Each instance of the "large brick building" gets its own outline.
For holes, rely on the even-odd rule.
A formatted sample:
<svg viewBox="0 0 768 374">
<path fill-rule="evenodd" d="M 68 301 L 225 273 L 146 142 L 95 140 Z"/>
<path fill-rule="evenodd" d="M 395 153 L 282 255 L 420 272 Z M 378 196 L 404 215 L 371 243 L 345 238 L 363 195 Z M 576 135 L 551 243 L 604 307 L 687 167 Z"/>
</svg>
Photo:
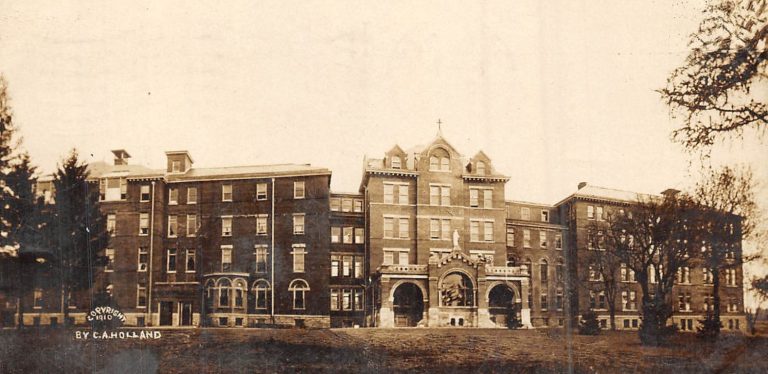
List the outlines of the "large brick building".
<svg viewBox="0 0 768 374">
<path fill-rule="evenodd" d="M 293 164 L 195 169 L 191 155 L 187 151 L 166 152 L 167 168 L 158 170 L 129 164 L 126 150 L 116 150 L 114 164 L 91 163 L 91 183 L 100 190 L 100 208 L 106 217 L 111 240 L 103 254 L 109 261 L 97 269 L 93 289 L 72 295 L 69 314 L 75 323 L 84 323 L 94 295 L 103 291 L 126 316 L 128 326 L 268 326 L 347 327 L 444 326 L 503 327 L 513 317 L 526 327 L 563 326 L 570 316 L 596 309 L 602 324 L 607 327 L 605 300 L 585 275 L 591 273 L 582 253 L 591 250 L 587 227 L 637 199 L 637 194 L 585 185 L 555 205 L 516 201 L 505 196 L 505 185 L 509 178 L 495 169 L 492 160 L 482 151 L 467 159 L 439 135 L 426 146 L 405 150 L 396 145 L 380 158 L 366 158 L 358 193 L 336 193 L 329 191 L 331 172 L 324 168 Z M 692 330 L 711 304 L 711 275 L 693 267 L 682 270 L 674 293 L 677 309 L 673 321 L 683 330 Z M 24 323 L 30 325 L 59 324 L 62 320 L 63 297 L 50 280 L 53 276 L 43 271 L 33 276 L 33 290 L 24 300 Z M 738 268 L 723 272 L 723 323 L 730 329 L 744 328 L 742 270 Z M 617 315 L 618 329 L 637 329 L 640 291 L 629 270 L 622 268 L 621 297 Z M 13 297 L 0 297 L 4 325 L 14 324 L 16 306 Z M 52 204 L 51 181 L 42 177 L 38 184 L 38 194 Z"/>
</svg>

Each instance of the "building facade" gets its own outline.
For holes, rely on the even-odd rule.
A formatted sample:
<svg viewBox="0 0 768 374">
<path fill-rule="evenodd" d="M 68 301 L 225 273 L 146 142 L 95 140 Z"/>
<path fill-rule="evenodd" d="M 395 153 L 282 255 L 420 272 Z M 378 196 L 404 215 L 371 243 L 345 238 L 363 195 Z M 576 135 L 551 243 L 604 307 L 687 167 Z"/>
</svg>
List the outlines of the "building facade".
<svg viewBox="0 0 768 374">
<path fill-rule="evenodd" d="M 125 314 L 127 326 L 301 327 L 506 327 L 512 323 L 528 328 L 565 326 L 572 317 L 594 309 L 603 327 L 608 328 L 606 301 L 585 259 L 593 248 L 590 230 L 611 212 L 637 201 L 637 194 L 582 184 L 576 192 L 554 205 L 516 201 L 504 195 L 508 177 L 494 169 L 492 160 L 482 151 L 465 158 L 439 134 L 428 145 L 407 150 L 395 146 L 379 158 L 366 158 L 358 193 L 338 193 L 329 191 L 331 172 L 325 168 L 293 164 L 196 169 L 187 151 L 166 152 L 167 166 L 159 170 L 128 164 L 129 152 L 115 149 L 115 162 L 90 164 L 90 183 L 100 191 L 100 208 L 106 217 L 111 242 L 102 254 L 106 261 L 96 269 L 92 289 L 63 296 L 56 286 L 52 268 L 41 267 L 32 278 L 33 290 L 22 299 L 24 325 L 55 325 L 63 322 L 64 297 L 70 298 L 70 322 L 83 325 L 96 295 L 107 295 L 110 303 Z M 674 291 L 676 309 L 673 321 L 682 331 L 693 331 L 712 305 L 712 276 L 694 264 L 681 270 Z M 722 321 L 726 329 L 741 330 L 745 328 L 741 267 L 726 270 L 721 276 Z M 630 270 L 622 267 L 616 320 L 618 329 L 638 329 L 641 292 Z M 7 327 L 16 322 L 17 301 L 9 295 L 0 293 L 1 321 Z M 41 178 L 37 192 L 47 203 L 54 204 L 51 179 Z"/>
</svg>

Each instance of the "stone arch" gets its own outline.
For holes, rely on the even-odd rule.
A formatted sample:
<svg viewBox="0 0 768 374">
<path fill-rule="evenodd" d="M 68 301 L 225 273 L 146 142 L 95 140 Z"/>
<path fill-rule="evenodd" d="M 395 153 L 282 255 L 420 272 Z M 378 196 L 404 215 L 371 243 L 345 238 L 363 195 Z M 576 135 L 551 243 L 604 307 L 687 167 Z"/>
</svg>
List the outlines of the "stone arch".
<svg viewBox="0 0 768 374">
<path fill-rule="evenodd" d="M 438 288 L 442 288 L 442 283 L 446 276 L 451 275 L 449 274 L 458 272 L 463 274 L 467 276 L 472 283 L 473 289 L 477 289 L 478 286 L 476 281 L 472 275 L 467 271 L 463 269 L 459 268 L 451 268 L 449 269 L 448 269 L 440 276 L 438 284 Z"/>
<path fill-rule="evenodd" d="M 497 286 L 502 285 L 506 286 L 510 288 L 514 294 L 514 302 L 522 302 L 522 295 L 520 287 L 516 283 L 508 281 L 495 281 L 488 284 L 485 294 L 485 302 L 488 303 L 490 302 L 490 295 L 492 290 Z"/>
<path fill-rule="evenodd" d="M 449 306 L 472 307 L 477 306 L 478 292 L 477 282 L 467 271 L 457 268 L 453 268 L 443 273 L 438 282 L 439 298 L 439 306 Z M 457 275 L 461 278 L 454 278 L 451 280 L 453 283 L 446 284 L 446 280 L 454 275 Z M 465 284 L 466 280 L 470 284 Z"/>
<path fill-rule="evenodd" d="M 424 312 L 427 302 L 421 287 L 414 282 L 403 282 L 393 288 L 392 307 L 394 318 L 395 326 L 404 327 L 416 327 L 424 317 Z"/>
<path fill-rule="evenodd" d="M 422 293 L 422 297 L 424 302 L 428 302 L 428 295 L 427 290 L 421 282 L 415 282 L 411 280 L 399 280 L 393 284 L 390 290 L 389 299 L 390 302 L 394 302 L 394 298 L 395 290 L 401 285 L 408 283 L 414 284 L 416 286 L 420 289 Z"/>
</svg>

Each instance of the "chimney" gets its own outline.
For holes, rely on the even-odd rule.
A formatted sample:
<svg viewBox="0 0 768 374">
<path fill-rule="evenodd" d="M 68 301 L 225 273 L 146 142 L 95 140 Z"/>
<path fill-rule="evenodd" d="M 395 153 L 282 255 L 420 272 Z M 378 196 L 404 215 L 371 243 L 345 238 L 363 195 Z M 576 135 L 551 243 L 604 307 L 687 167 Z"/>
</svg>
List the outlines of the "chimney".
<svg viewBox="0 0 768 374">
<path fill-rule="evenodd" d="M 165 152 L 167 157 L 167 173 L 185 173 L 192 167 L 193 161 L 188 151 L 184 150 L 178 151 L 169 151 Z"/>
<path fill-rule="evenodd" d="M 581 182 L 578 184 L 578 188 L 579 190 L 581 189 L 587 185 L 587 182 Z"/>
<path fill-rule="evenodd" d="M 110 151 L 115 155 L 114 161 L 114 165 L 116 166 L 123 165 L 127 165 L 127 159 L 131 157 L 126 150 L 122 149 L 117 149 L 119 150 L 114 150 Z"/>
</svg>

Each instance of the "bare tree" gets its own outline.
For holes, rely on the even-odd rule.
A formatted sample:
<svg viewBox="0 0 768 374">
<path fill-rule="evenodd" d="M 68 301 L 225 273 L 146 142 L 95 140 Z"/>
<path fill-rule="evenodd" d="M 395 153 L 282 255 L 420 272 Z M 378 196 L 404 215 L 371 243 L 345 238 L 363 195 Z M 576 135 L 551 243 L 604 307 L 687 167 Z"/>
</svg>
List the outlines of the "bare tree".
<svg viewBox="0 0 768 374">
<path fill-rule="evenodd" d="M 698 217 L 695 213 L 695 205 L 688 197 L 668 192 L 663 198 L 649 198 L 639 201 L 625 212 L 620 212 L 609 217 L 609 229 L 607 233 L 608 245 L 614 248 L 617 256 L 628 268 L 634 271 L 642 292 L 642 324 L 640 330 L 640 336 L 642 344 L 655 345 L 662 344 L 675 328 L 666 325 L 672 314 L 671 294 L 677 270 L 687 265 L 696 248 L 701 248 L 700 239 L 696 238 L 695 221 Z"/>
<path fill-rule="evenodd" d="M 609 228 L 596 223 L 588 227 L 588 239 L 591 243 L 589 246 L 591 249 L 586 257 L 588 269 L 586 283 L 592 292 L 603 292 L 606 304 L 609 314 L 611 331 L 616 329 L 615 317 L 616 313 L 616 302 L 619 292 L 619 281 L 618 276 L 621 265 L 621 259 L 617 254 L 615 248 L 607 245 L 604 232 Z"/>
<path fill-rule="evenodd" d="M 721 0 L 705 9 L 704 16 L 697 31 L 691 35 L 689 45 L 691 50 L 684 64 L 673 71 L 668 78 L 666 87 L 660 90 L 663 100 L 669 105 L 673 115 L 683 118 L 683 126 L 672 131 L 673 138 L 684 145 L 687 150 L 708 149 L 720 138 L 740 138 L 746 129 L 753 129 L 764 135 L 768 115 L 768 105 L 750 95 L 751 91 L 760 89 L 759 85 L 768 75 L 768 52 L 765 47 L 768 40 L 768 0 Z"/>
<path fill-rule="evenodd" d="M 721 283 L 720 276 L 724 270 L 741 268 L 744 262 L 751 260 L 756 256 L 741 254 L 742 240 L 749 238 L 755 230 L 758 217 L 758 211 L 755 199 L 753 174 L 750 169 L 736 169 L 729 167 L 707 170 L 704 176 L 694 188 L 693 197 L 699 206 L 701 217 L 700 234 L 706 245 L 698 256 L 702 259 L 703 265 L 713 276 L 713 311 L 707 334 L 715 339 L 719 334 L 721 325 L 720 320 L 721 307 L 720 290 Z"/>
</svg>

